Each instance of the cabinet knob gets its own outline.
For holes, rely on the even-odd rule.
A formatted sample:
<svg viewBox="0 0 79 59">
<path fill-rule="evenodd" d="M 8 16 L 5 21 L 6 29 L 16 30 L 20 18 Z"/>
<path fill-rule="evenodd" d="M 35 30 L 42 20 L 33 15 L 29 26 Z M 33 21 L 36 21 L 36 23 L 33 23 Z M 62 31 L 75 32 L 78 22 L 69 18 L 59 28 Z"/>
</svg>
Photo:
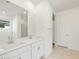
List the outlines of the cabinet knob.
<svg viewBox="0 0 79 59">
<path fill-rule="evenodd" d="M 22 59 L 20 56 L 19 59 Z"/>
<path fill-rule="evenodd" d="M 40 59 L 44 59 L 44 56 L 41 56 Z"/>
<path fill-rule="evenodd" d="M 40 47 L 38 47 L 38 50 L 40 50 Z"/>
</svg>

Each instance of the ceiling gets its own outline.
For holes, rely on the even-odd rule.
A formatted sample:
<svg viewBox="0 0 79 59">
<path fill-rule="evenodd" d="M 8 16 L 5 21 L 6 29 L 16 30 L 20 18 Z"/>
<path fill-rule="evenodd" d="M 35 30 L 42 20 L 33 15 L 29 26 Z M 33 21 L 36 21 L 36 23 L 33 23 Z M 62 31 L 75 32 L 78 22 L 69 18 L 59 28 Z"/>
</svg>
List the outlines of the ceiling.
<svg viewBox="0 0 79 59">
<path fill-rule="evenodd" d="M 0 17 L 2 14 L 2 16 L 6 15 L 7 16 L 13 16 L 17 14 L 18 13 L 23 13 L 25 10 L 24 9 L 20 7 L 15 5 L 15 4 L 8 2 L 6 1 L 8 0 L 0 0 Z"/>
<path fill-rule="evenodd" d="M 53 9 L 54 8 L 55 12 L 60 12 L 68 9 L 74 8 L 79 6 L 79 0 L 48 0 L 50 3 Z M 32 1 L 35 4 L 37 5 L 39 3 L 44 0 L 29 0 Z M 0 7 L 1 7 L 1 3 L 3 5 L 3 3 L 1 1 L 6 1 L 6 0 L 0 0 Z M 11 8 L 11 6 L 8 5 L 9 6 L 8 8 L 9 8 L 11 9 L 14 10 L 13 8 Z M 7 5 L 4 5 L 3 7 L 5 6 L 5 7 L 7 7 Z M 26 0 L 21 0 L 21 1 L 26 1 Z M 17 10 L 20 10 L 17 8 Z M 6 4 L 6 3 L 4 2 Z M 46 1 L 46 0 L 45 0 Z M 15 8 L 15 7 L 14 7 Z M 10 10 L 9 10 L 10 11 Z M 16 11 L 16 10 L 15 10 Z"/>
<path fill-rule="evenodd" d="M 49 0 L 49 1 L 52 6 L 53 8 L 54 6 L 55 12 L 65 11 L 63 10 L 65 10 L 77 7 L 79 6 L 79 0 Z"/>
<path fill-rule="evenodd" d="M 29 0 L 31 1 L 35 4 L 33 5 L 36 5 L 40 3 L 40 2 L 44 0 Z"/>
<path fill-rule="evenodd" d="M 79 6 L 79 0 L 48 0 L 53 8 L 55 9 L 55 12 L 58 12 L 69 9 Z M 43 0 L 30 0 L 35 4 L 37 4 L 41 1 Z"/>
</svg>

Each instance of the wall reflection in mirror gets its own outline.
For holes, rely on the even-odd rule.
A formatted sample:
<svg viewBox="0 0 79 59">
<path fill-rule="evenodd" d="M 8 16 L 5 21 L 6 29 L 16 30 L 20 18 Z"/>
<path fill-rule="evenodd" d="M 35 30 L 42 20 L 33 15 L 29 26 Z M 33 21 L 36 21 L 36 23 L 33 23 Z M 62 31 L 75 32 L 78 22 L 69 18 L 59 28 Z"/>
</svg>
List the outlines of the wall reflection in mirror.
<svg viewBox="0 0 79 59">
<path fill-rule="evenodd" d="M 8 1 L 4 0 L 0 0 L 0 40 L 3 40 L 4 41 L 8 39 L 15 39 L 20 38 L 27 37 L 28 33 L 26 32 L 28 31 L 27 28 L 27 23 L 28 19 L 27 14 L 28 12 L 24 9 Z"/>
</svg>

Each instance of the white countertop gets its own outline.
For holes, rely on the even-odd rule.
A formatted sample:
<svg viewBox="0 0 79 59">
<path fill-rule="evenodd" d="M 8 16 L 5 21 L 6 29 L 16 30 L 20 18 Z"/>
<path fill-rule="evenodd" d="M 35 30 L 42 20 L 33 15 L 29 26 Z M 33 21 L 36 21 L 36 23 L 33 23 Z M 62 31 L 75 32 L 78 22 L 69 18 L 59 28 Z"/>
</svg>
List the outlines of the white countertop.
<svg viewBox="0 0 79 59">
<path fill-rule="evenodd" d="M 0 55 L 2 55 L 10 51 L 15 50 L 22 47 L 29 45 L 30 45 L 43 39 L 39 38 L 35 38 L 31 39 L 25 38 L 19 38 L 21 39 L 16 39 L 18 40 L 14 41 L 14 43 L 10 44 L 2 42 L 0 42 Z"/>
</svg>

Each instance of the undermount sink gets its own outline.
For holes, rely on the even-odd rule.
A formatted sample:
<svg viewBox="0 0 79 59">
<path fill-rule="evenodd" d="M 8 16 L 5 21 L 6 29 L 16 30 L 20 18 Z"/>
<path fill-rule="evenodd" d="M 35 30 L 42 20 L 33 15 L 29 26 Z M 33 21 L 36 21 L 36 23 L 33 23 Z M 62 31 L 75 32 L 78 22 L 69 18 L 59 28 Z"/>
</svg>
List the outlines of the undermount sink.
<svg viewBox="0 0 79 59">
<path fill-rule="evenodd" d="M 21 45 L 29 41 L 30 40 L 22 39 L 17 39 L 17 40 L 6 42 L 0 42 L 0 51 L 5 50 L 7 49 L 16 47 Z"/>
<path fill-rule="evenodd" d="M 15 41 L 11 43 L 0 43 L 0 51 L 2 51 L 6 49 L 16 47 L 24 43 Z"/>
<path fill-rule="evenodd" d="M 7 46 L 13 47 L 14 46 L 18 46 L 24 43 L 20 41 L 15 41 L 7 44 L 9 45 Z"/>
<path fill-rule="evenodd" d="M 5 49 L 0 49 L 0 51 L 3 51 Z"/>
<path fill-rule="evenodd" d="M 13 45 L 22 44 L 22 42 L 18 41 L 12 41 L 7 43 L 10 45 Z"/>
</svg>

